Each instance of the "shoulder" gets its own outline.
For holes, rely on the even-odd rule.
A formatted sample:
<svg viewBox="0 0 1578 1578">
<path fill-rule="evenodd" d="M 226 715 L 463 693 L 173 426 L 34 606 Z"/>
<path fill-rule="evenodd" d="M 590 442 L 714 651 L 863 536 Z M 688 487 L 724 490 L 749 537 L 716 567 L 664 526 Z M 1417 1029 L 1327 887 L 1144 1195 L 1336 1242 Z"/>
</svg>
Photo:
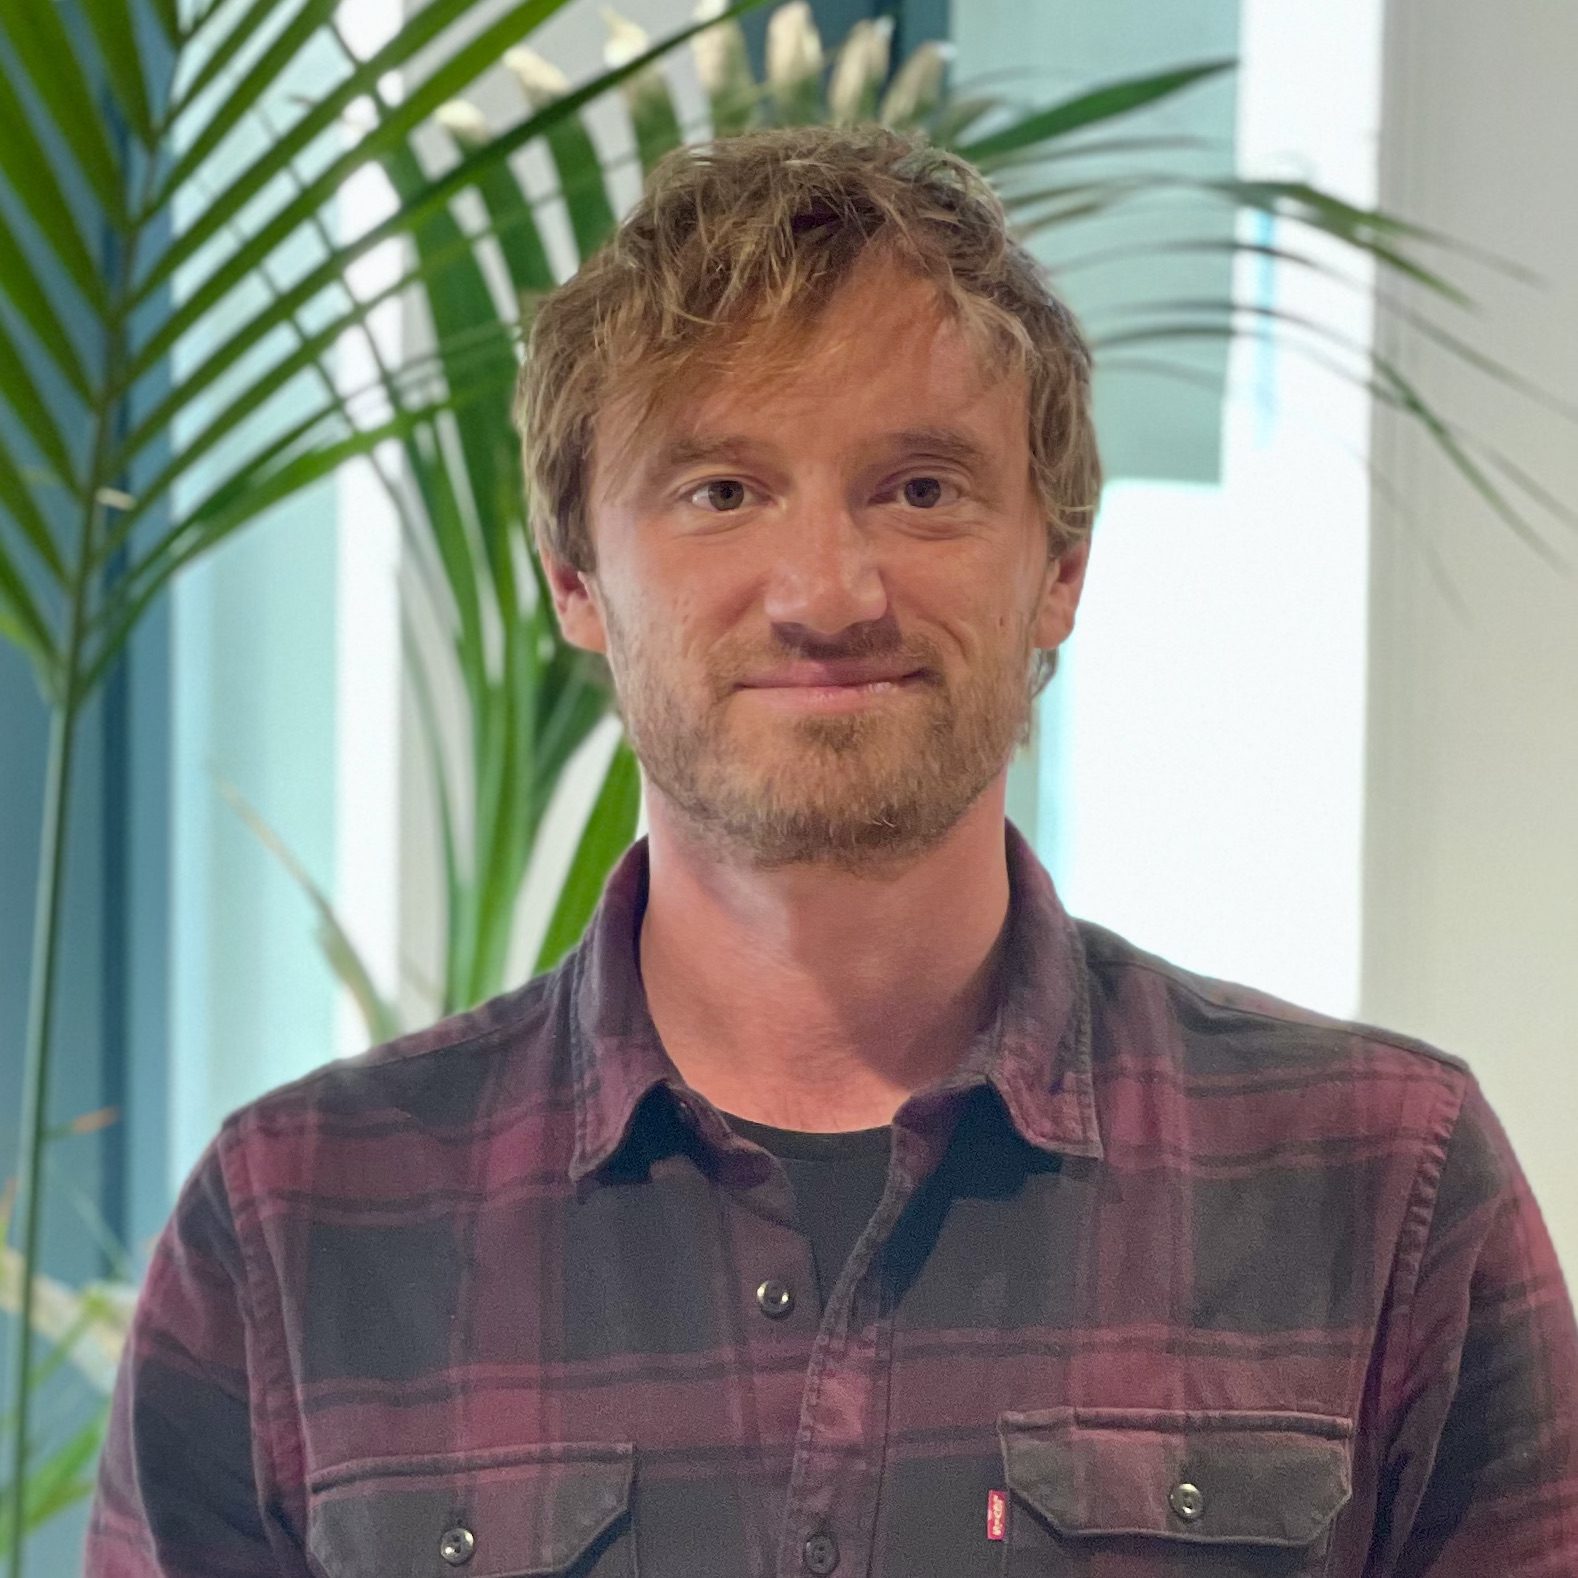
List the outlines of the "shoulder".
<svg viewBox="0 0 1578 1578">
<path fill-rule="evenodd" d="M 336 1141 L 391 1141 L 381 1149 L 393 1153 L 403 1138 L 432 1137 L 450 1142 L 481 1134 L 511 1111 L 539 1112 L 555 1105 L 557 1093 L 569 1090 L 570 964 L 478 1006 L 350 1057 L 337 1059 L 261 1095 L 228 1115 L 213 1146 L 223 1164 L 260 1155 L 319 1153 Z"/>
<path fill-rule="evenodd" d="M 1148 1030 L 1153 1050 L 1199 1072 L 1247 1073 L 1276 1066 L 1321 1074 L 1335 1064 L 1426 1080 L 1465 1095 L 1474 1082 L 1465 1060 L 1421 1039 L 1365 1022 L 1324 1014 L 1248 985 L 1194 972 L 1150 952 L 1096 923 L 1080 919 L 1076 924 L 1084 951 L 1094 1004 L 1121 1042 Z"/>
</svg>

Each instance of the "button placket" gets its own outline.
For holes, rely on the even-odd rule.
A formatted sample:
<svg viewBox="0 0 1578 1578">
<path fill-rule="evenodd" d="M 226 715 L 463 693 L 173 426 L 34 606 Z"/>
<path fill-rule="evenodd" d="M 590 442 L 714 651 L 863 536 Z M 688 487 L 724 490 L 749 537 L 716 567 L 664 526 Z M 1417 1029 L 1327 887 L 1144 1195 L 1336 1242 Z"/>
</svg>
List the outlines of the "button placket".
<svg viewBox="0 0 1578 1578">
<path fill-rule="evenodd" d="M 881 1446 L 875 1436 L 848 1431 L 851 1420 L 883 1418 L 888 1386 L 886 1336 L 894 1322 L 882 1288 L 884 1248 L 896 1218 L 936 1158 L 927 1158 L 928 1165 L 896 1186 L 891 1163 L 886 1192 L 864 1234 L 872 1237 L 859 1264 L 847 1261 L 828 1303 L 821 1307 L 809 1241 L 802 1234 L 787 1242 L 774 1233 L 749 1238 L 755 1264 L 794 1269 L 796 1281 L 790 1289 L 796 1315 L 783 1334 L 814 1335 L 801 1389 L 802 1407 L 790 1480 L 790 1492 L 777 1548 L 778 1570 L 807 1572 L 818 1578 L 844 1568 L 845 1544 L 852 1564 L 863 1571 L 870 1558 L 871 1530 L 860 1511 L 880 1480 Z M 840 1517 L 840 1535 L 806 1521 L 808 1517 Z M 818 1451 L 831 1442 L 843 1449 L 837 1455 Z"/>
</svg>

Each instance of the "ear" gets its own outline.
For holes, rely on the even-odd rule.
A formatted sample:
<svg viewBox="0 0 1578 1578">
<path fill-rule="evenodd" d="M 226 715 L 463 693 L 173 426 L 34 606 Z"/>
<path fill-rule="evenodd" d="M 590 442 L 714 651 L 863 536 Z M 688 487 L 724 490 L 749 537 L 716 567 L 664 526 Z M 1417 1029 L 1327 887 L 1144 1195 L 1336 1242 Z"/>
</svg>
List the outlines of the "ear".
<svg viewBox="0 0 1578 1578">
<path fill-rule="evenodd" d="M 1090 550 L 1090 538 L 1088 534 L 1068 547 L 1059 557 L 1048 564 L 1042 591 L 1033 626 L 1033 645 L 1040 649 L 1055 649 L 1073 632 L 1076 612 L 1082 591 Z"/>
<path fill-rule="evenodd" d="M 559 626 L 564 639 L 577 648 L 606 655 L 608 650 L 607 636 L 594 573 L 579 571 L 554 555 L 538 537 L 537 547 Z"/>
</svg>

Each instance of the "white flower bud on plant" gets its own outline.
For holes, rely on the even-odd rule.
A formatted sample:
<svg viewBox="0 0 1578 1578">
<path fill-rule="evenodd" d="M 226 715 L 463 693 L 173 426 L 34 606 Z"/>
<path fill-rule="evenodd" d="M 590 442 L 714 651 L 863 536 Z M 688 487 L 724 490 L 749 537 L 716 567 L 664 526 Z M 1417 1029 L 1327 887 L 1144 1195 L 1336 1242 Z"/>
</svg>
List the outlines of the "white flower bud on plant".
<svg viewBox="0 0 1578 1578">
<path fill-rule="evenodd" d="M 485 117 L 476 106 L 465 100 L 455 99 L 440 105 L 435 112 L 435 120 L 458 141 L 471 145 L 480 145 L 490 140 L 491 132 Z"/>
<path fill-rule="evenodd" d="M 767 79 L 777 90 L 795 84 L 820 70 L 823 63 L 822 43 L 808 0 L 791 0 L 775 10 L 767 24 Z"/>
<path fill-rule="evenodd" d="M 903 125 L 913 121 L 934 107 L 940 99 L 945 68 L 956 52 L 950 43 L 929 41 L 919 45 L 899 70 L 883 102 L 880 119 L 891 125 Z"/>
<path fill-rule="evenodd" d="M 744 104 L 754 96 L 756 88 L 743 31 L 738 22 L 730 20 L 704 29 L 693 36 L 691 46 L 699 80 L 704 92 L 715 107 L 720 101 Z M 714 21 L 727 9 L 727 0 L 699 0 L 693 14 L 697 22 Z"/>
<path fill-rule="evenodd" d="M 547 102 L 565 95 L 571 90 L 569 81 L 562 71 L 527 46 L 517 46 L 506 51 L 502 62 L 519 80 L 529 100 L 534 103 Z"/>
<path fill-rule="evenodd" d="M 873 86 L 881 83 L 887 74 L 893 28 L 892 18 L 860 20 L 851 29 L 837 57 L 829 88 L 828 101 L 835 122 L 846 123 L 859 119 L 868 94 Z"/>
<path fill-rule="evenodd" d="M 603 7 L 602 12 L 609 35 L 603 50 L 604 61 L 610 69 L 616 69 L 646 53 L 650 46 L 649 35 L 638 25 L 620 16 L 611 7 Z"/>
</svg>

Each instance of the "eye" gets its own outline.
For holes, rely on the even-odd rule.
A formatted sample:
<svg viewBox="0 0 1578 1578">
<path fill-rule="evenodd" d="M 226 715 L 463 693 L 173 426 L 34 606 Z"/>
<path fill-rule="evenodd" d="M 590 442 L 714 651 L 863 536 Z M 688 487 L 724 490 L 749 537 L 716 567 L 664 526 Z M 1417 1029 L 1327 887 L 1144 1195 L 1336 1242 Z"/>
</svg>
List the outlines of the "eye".
<svg viewBox="0 0 1578 1578">
<path fill-rule="evenodd" d="M 905 503 L 915 508 L 929 510 L 944 502 L 945 484 L 938 478 L 926 476 L 909 478 L 902 485 L 900 492 Z"/>
<path fill-rule="evenodd" d="M 688 497 L 690 502 L 714 512 L 725 513 L 739 510 L 747 500 L 747 487 L 739 479 L 725 478 L 711 480 L 695 488 Z"/>
</svg>

